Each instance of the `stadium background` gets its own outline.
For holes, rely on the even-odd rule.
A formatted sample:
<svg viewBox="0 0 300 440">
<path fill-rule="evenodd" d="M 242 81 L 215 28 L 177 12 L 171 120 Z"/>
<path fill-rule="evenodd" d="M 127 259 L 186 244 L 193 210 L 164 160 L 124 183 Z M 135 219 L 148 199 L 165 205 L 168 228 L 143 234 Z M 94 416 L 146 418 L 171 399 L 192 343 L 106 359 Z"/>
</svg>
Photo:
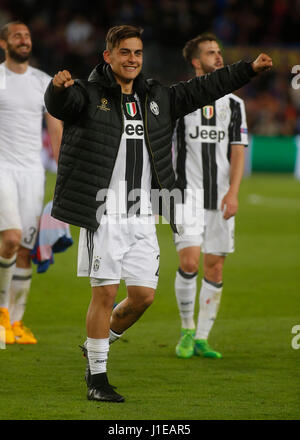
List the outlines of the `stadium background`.
<svg viewBox="0 0 300 440">
<path fill-rule="evenodd" d="M 74 77 L 86 77 L 100 59 L 106 32 L 110 26 L 125 23 L 143 26 L 145 51 L 144 74 L 169 84 L 189 78 L 193 74 L 180 55 L 185 41 L 204 31 L 213 31 L 223 43 L 225 64 L 244 59 L 250 60 L 263 50 L 274 59 L 274 69 L 237 92 L 245 101 L 251 142 L 248 150 L 246 174 L 241 190 L 239 215 L 237 220 L 237 252 L 229 258 L 225 268 L 225 286 L 220 313 L 212 334 L 213 342 L 225 352 L 224 362 L 211 366 L 192 359 L 190 375 L 186 374 L 186 364 L 174 358 L 174 347 L 178 336 L 179 324 L 173 291 L 173 277 L 178 263 L 170 232 L 165 226 L 158 227 L 162 258 L 157 302 L 136 327 L 128 330 L 130 344 L 122 343 L 110 354 L 113 378 L 135 396 L 125 409 L 91 407 L 81 400 L 77 384 L 85 364 L 73 353 L 84 334 L 84 315 L 89 299 L 89 288 L 86 280 L 77 280 L 75 276 L 77 229 L 71 228 L 75 243 L 71 250 L 56 257 L 54 266 L 44 275 L 35 276 L 27 313 L 27 320 L 39 336 L 39 344 L 35 347 L 11 347 L 0 352 L 7 362 L 1 362 L 0 380 L 5 381 L 7 393 L 0 398 L 0 419 L 78 418 L 113 419 L 264 419 L 299 418 L 299 357 L 300 351 L 291 349 L 292 327 L 300 324 L 299 301 L 299 286 L 300 212 L 297 155 L 300 131 L 300 91 L 291 86 L 293 66 L 299 64 L 300 35 L 299 30 L 300 0 L 256 0 L 249 2 L 238 0 L 160 0 L 156 1 L 142 0 L 85 2 L 81 0 L 0 0 L 0 26 L 11 20 L 20 19 L 25 21 L 31 29 L 33 42 L 32 64 L 52 75 L 62 68 L 70 69 Z M 45 202 L 52 198 L 55 173 L 49 173 Z M 55 370 L 54 378 L 50 379 L 43 361 L 44 355 Z M 22 368 L 31 381 L 17 380 Z M 76 405 L 66 406 L 64 392 L 71 403 L 75 392 Z M 63 386 L 66 364 L 72 371 Z M 27 398 L 27 406 L 18 397 L 18 388 Z M 43 388 L 43 379 L 51 382 L 52 390 Z M 39 399 L 33 397 L 39 390 L 44 390 Z M 49 147 L 46 131 L 44 138 L 45 148 Z M 198 381 L 201 392 L 194 389 Z M 58 341 L 61 333 L 65 343 Z M 14 381 L 10 377 L 9 372 L 13 371 Z M 84 395 L 84 383 L 80 390 Z"/>
</svg>

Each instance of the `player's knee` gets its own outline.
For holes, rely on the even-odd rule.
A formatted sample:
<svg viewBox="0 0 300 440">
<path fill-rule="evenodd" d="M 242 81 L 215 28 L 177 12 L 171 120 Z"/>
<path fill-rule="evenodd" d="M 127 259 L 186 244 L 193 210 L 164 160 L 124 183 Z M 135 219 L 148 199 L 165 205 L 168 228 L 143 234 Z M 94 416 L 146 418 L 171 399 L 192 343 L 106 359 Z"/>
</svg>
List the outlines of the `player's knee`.
<svg viewBox="0 0 300 440">
<path fill-rule="evenodd" d="M 93 301 L 96 303 L 101 304 L 101 306 L 109 308 L 111 307 L 112 308 L 114 303 L 116 294 L 115 289 L 111 288 L 110 284 L 107 286 L 103 286 L 95 288 L 93 288 Z"/>
<path fill-rule="evenodd" d="M 198 272 L 199 263 L 198 259 L 191 257 L 187 257 L 181 262 L 180 266 L 182 270 L 186 273 L 194 273 Z"/>
<path fill-rule="evenodd" d="M 115 299 L 115 293 L 109 290 L 105 290 L 104 293 L 104 295 L 102 297 L 103 301 L 106 305 L 110 307 L 113 306 Z"/>
<path fill-rule="evenodd" d="M 151 304 L 152 304 L 154 300 L 155 292 L 151 292 L 144 298 L 143 305 L 146 310 Z"/>
<path fill-rule="evenodd" d="M 142 295 L 138 298 L 136 297 L 133 299 L 131 299 L 133 307 L 134 308 L 137 310 L 142 311 L 146 310 L 153 302 L 154 301 L 155 291 L 151 289 L 147 294 Z"/>
<path fill-rule="evenodd" d="M 12 230 L 10 231 L 5 231 L 2 236 L 2 256 L 5 258 L 11 258 L 18 250 L 20 245 L 22 234 L 22 232 L 18 230 Z"/>
</svg>

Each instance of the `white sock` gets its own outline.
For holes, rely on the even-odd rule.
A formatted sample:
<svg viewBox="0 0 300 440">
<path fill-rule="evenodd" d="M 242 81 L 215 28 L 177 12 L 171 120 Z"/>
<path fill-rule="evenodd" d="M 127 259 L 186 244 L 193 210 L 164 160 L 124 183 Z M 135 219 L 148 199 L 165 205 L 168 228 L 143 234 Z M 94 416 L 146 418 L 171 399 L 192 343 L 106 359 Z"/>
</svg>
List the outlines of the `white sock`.
<svg viewBox="0 0 300 440">
<path fill-rule="evenodd" d="M 187 329 L 195 329 L 194 314 L 194 310 L 196 294 L 197 284 L 197 272 L 193 274 L 183 272 L 180 267 L 176 273 L 175 284 L 175 292 L 179 311 L 181 319 L 182 328 Z"/>
<path fill-rule="evenodd" d="M 213 284 L 204 279 L 202 281 L 202 286 L 200 292 L 199 301 L 200 307 L 198 317 L 195 339 L 207 339 L 216 318 L 220 303 L 223 283 L 213 283 Z"/>
<path fill-rule="evenodd" d="M 11 283 L 10 296 L 10 304 L 9 308 L 10 314 L 10 319 L 12 324 L 17 321 L 21 321 L 23 317 L 25 311 L 27 299 L 30 288 L 32 277 L 32 268 L 23 268 L 15 267 Z"/>
<path fill-rule="evenodd" d="M 88 357 L 90 370 L 92 375 L 106 372 L 106 370 L 109 348 L 109 338 L 97 339 L 87 337 L 86 346 L 88 353 Z"/>
<path fill-rule="evenodd" d="M 121 338 L 120 337 L 124 334 L 124 332 L 120 334 L 119 334 L 115 332 L 111 329 L 109 331 L 109 344 L 111 344 L 117 340 Z"/>
<path fill-rule="evenodd" d="M 10 296 L 10 287 L 14 270 L 16 259 L 16 255 L 14 255 L 14 256 L 8 259 L 4 258 L 0 255 L 0 307 L 9 308 Z"/>
</svg>

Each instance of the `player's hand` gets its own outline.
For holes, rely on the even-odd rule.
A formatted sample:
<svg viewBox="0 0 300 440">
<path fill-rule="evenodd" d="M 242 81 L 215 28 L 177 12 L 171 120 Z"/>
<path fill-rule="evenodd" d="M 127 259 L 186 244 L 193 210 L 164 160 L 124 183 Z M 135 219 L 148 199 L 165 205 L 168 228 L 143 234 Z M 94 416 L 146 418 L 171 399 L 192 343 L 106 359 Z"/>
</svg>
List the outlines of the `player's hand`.
<svg viewBox="0 0 300 440">
<path fill-rule="evenodd" d="M 71 75 L 69 71 L 65 70 L 61 71 L 60 71 L 54 76 L 53 81 L 53 85 L 55 90 L 57 91 L 61 91 L 73 85 L 74 84 L 74 80 L 73 80 Z"/>
<path fill-rule="evenodd" d="M 273 65 L 272 59 L 266 54 L 262 53 L 252 62 L 252 66 L 253 70 L 257 73 L 259 73 L 267 71 L 271 69 Z"/>
<path fill-rule="evenodd" d="M 223 218 L 226 220 L 233 216 L 237 213 L 238 207 L 238 197 L 234 194 L 229 191 L 228 191 L 226 195 L 224 197 L 221 204 L 221 209 L 223 212 Z"/>
</svg>

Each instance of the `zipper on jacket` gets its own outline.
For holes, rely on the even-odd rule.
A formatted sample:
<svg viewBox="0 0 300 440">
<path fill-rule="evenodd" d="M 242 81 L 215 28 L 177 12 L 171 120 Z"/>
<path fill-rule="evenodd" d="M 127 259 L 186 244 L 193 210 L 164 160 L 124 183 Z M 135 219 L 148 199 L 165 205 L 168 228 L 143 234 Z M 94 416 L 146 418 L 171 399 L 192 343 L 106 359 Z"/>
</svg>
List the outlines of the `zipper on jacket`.
<svg viewBox="0 0 300 440">
<path fill-rule="evenodd" d="M 124 130 L 124 123 L 123 106 L 123 95 L 121 91 L 120 109 L 121 111 L 121 132 L 118 143 L 118 148 L 117 153 L 115 159 L 114 166 L 115 164 L 117 157 L 121 142 L 122 137 Z M 115 167 L 113 166 L 109 180 L 108 187 L 109 189 L 109 185 L 110 185 L 113 172 L 114 168 Z"/>
<path fill-rule="evenodd" d="M 121 90 L 120 111 L 121 109 L 122 128 L 120 137 L 119 141 L 119 145 L 120 147 L 121 140 L 124 130 L 124 121 L 123 104 L 123 94 Z"/>
<path fill-rule="evenodd" d="M 150 153 L 152 161 L 153 167 L 160 189 L 163 190 L 163 188 L 159 179 L 155 166 L 153 153 L 152 151 L 148 133 L 147 114 L 147 109 L 148 95 L 147 93 L 145 100 L 145 139 L 148 150 Z M 170 224 L 173 228 L 173 230 L 178 232 L 176 226 L 172 220 L 170 211 L 167 203 L 165 199 L 164 192 L 162 193 L 163 195 L 164 203 L 167 209 L 169 214 Z"/>
</svg>

